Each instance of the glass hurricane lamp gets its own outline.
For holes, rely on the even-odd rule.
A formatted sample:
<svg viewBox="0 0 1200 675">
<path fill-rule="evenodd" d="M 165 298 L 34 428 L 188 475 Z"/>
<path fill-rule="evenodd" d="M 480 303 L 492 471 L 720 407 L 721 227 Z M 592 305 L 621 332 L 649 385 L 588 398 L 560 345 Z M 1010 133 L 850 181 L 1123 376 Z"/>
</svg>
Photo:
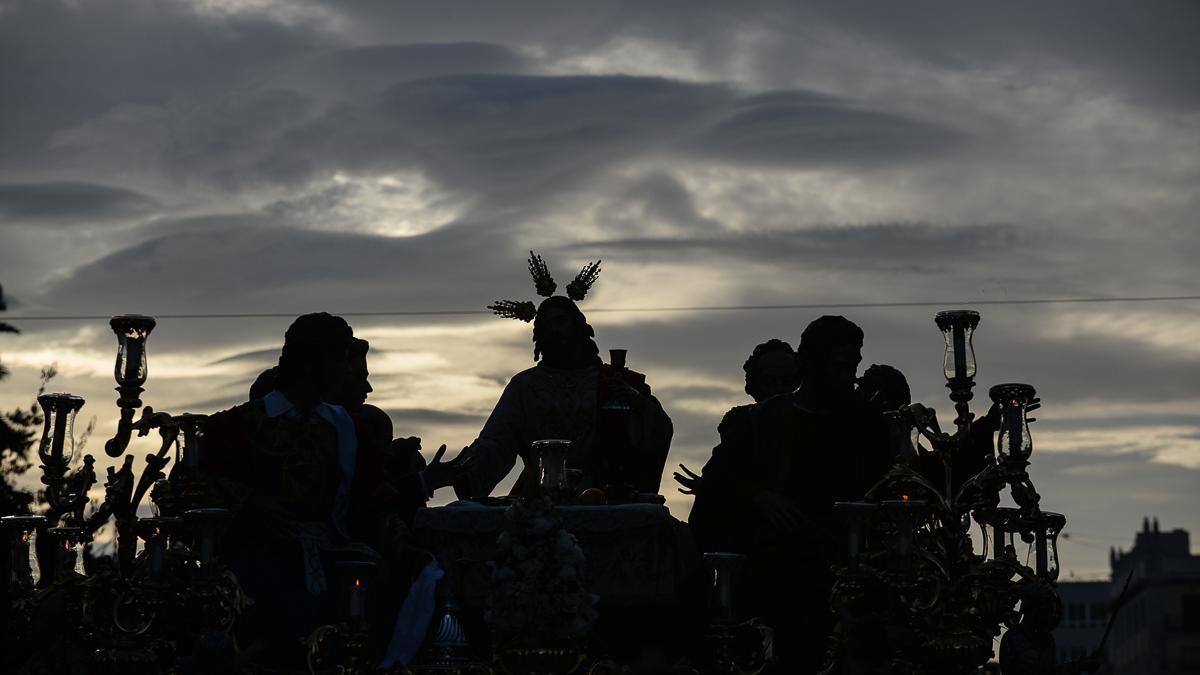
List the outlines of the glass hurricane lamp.
<svg viewBox="0 0 1200 675">
<path fill-rule="evenodd" d="M 85 402 L 83 398 L 66 393 L 53 393 L 40 395 L 37 400 L 43 411 L 44 427 L 38 452 L 39 457 L 45 466 L 65 469 L 74 460 L 75 448 L 73 429 L 75 417 Z"/>
<path fill-rule="evenodd" d="M 944 373 L 947 380 L 963 380 L 973 378 L 976 373 L 976 362 L 972 342 L 972 336 L 980 321 L 979 313 L 972 310 L 951 310 L 937 313 L 935 323 L 942 332 L 945 340 Z"/>
<path fill-rule="evenodd" d="M 544 493 L 552 495 L 561 494 L 569 490 L 566 468 L 567 455 L 572 444 L 571 440 L 551 439 L 532 442 L 531 449 L 535 463 L 540 488 Z"/>
<path fill-rule="evenodd" d="M 993 386 L 989 391 L 990 398 L 999 408 L 1000 412 L 999 433 L 996 446 L 1000 463 L 1017 462 L 1027 462 L 1033 451 L 1033 447 L 1027 419 L 1027 410 L 1036 396 L 1036 391 L 1031 385 L 1019 383 L 1009 383 Z"/>
<path fill-rule="evenodd" d="M 109 324 L 117 337 L 119 346 L 114 371 L 115 380 L 120 387 L 126 388 L 141 387 L 146 381 L 148 370 L 146 351 L 146 340 L 156 324 L 155 318 L 141 315 L 121 315 L 112 317 Z"/>
</svg>

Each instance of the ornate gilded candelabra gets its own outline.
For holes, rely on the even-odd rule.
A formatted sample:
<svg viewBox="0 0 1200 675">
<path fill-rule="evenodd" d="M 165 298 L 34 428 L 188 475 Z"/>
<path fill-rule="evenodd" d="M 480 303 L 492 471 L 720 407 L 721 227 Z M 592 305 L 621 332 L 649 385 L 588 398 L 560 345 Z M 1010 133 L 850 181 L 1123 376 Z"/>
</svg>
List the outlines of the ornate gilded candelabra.
<svg viewBox="0 0 1200 675">
<path fill-rule="evenodd" d="M 706 649 L 702 658 L 706 673 L 725 675 L 755 675 L 764 669 L 772 660 L 770 645 L 773 639 L 773 630 L 755 619 L 740 620 L 734 604 L 735 576 L 746 563 L 746 555 L 724 552 L 712 552 L 703 555 L 707 576 L 708 604 L 710 619 L 704 642 Z"/>
<path fill-rule="evenodd" d="M 847 538 L 844 564 L 839 566 L 831 600 L 840 620 L 826 673 L 847 671 L 963 675 L 973 672 L 993 655 L 992 642 L 1003 624 L 1014 628 L 1020 616 L 1015 609 L 1023 588 L 1033 584 L 1051 591 L 1058 572 L 1057 537 L 1065 522 L 1063 515 L 1040 511 L 1039 497 L 1027 472 L 1032 448 L 1027 413 L 1039 406 L 1033 387 L 1025 384 L 998 384 L 988 392 L 994 404 L 988 415 L 978 420 L 969 408 L 977 368 L 971 339 L 980 319 L 974 311 L 939 312 L 935 320 L 945 337 L 944 373 L 956 413 L 953 432 L 941 432 L 933 411 L 917 403 L 901 408 L 893 418 L 914 428 L 931 446 L 919 449 L 920 462 L 898 463 L 862 502 L 839 503 L 835 507 L 846 523 Z M 975 552 L 970 534 L 972 516 L 983 530 L 983 554 Z M 1016 538 L 1029 545 L 1033 566 L 1017 559 Z M 999 507 L 1001 493 L 1007 485 L 1017 507 Z M 866 643 L 863 635 L 888 635 L 887 640 Z M 998 441 L 993 452 L 992 436 L 998 432 Z"/>
<path fill-rule="evenodd" d="M 236 581 L 215 556 L 217 532 L 230 513 L 222 509 L 203 508 L 201 492 L 193 481 L 181 480 L 181 486 L 171 490 L 164 479 L 174 446 L 176 464 L 195 468 L 204 415 L 173 416 L 145 407 L 136 422 L 134 416 L 147 375 L 146 339 L 156 323 L 153 318 L 128 314 L 111 320 L 119 345 L 114 373 L 118 386 L 120 416 L 116 435 L 105 444 L 106 453 L 113 459 L 125 455 L 121 468 L 108 468 L 104 501 L 85 519 L 89 490 L 96 482 L 93 457 L 85 456 L 80 467 L 70 472 L 75 453 L 72 423 L 84 400 L 68 394 L 48 394 L 38 397 L 46 418 L 39 453 L 47 506 L 44 516 L 3 518 L 8 598 L 9 639 L 18 640 L 4 665 L 58 672 L 66 653 L 76 654 L 90 673 L 160 673 L 174 670 L 181 658 L 227 671 L 233 667 L 233 645 L 229 632 L 244 600 Z M 115 524 L 114 555 L 95 557 L 83 566 L 84 547 L 110 519 Z M 156 430 L 162 440 L 157 452 L 147 454 L 140 475 L 135 474 L 133 456 L 126 452 L 134 432 L 143 437 Z M 165 517 L 139 517 L 139 507 L 152 486 L 170 508 Z M 52 642 L 27 641 L 37 616 L 54 616 L 58 627 Z M 28 550 L 31 538 L 37 553 L 31 560 Z M 138 538 L 146 544 L 139 555 Z"/>
</svg>

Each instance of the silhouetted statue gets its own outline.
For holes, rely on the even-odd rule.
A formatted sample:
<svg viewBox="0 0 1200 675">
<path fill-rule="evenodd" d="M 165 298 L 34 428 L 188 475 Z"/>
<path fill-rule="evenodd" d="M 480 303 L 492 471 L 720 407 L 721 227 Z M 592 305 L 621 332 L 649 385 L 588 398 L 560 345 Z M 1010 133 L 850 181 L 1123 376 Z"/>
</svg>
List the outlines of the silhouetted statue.
<svg viewBox="0 0 1200 675">
<path fill-rule="evenodd" d="M 696 523 L 695 534 L 703 549 L 748 552 L 753 611 L 777 629 L 777 644 L 785 672 L 815 672 L 819 667 L 833 623 L 828 602 L 831 580 L 828 569 L 836 543 L 841 540 L 835 528 L 832 509 L 834 501 L 860 499 L 891 467 L 886 420 L 855 393 L 856 372 L 862 355 L 863 333 L 855 324 L 840 316 L 824 316 L 812 322 L 803 332 L 797 353 L 803 380 L 797 391 L 768 399 L 731 421 L 705 469 L 700 496 L 722 504 L 722 519 Z"/>
<path fill-rule="evenodd" d="M 1039 580 L 1025 582 L 1020 589 L 1021 603 L 1021 618 L 1019 624 L 1007 631 L 1001 641 L 999 653 L 999 661 L 1002 672 L 1006 675 L 1074 675 L 1094 672 L 1099 669 L 1100 663 L 1097 657 L 1090 655 L 1059 664 L 1056 643 L 1053 632 L 1060 622 L 1062 609 L 1061 601 L 1050 585 Z"/>
<path fill-rule="evenodd" d="M 894 462 L 899 462 L 912 466 L 918 465 L 919 461 L 918 450 L 920 446 L 917 434 L 913 426 L 900 411 L 902 407 L 911 404 L 911 393 L 907 380 L 901 371 L 889 365 L 872 364 L 857 381 L 857 393 L 866 404 L 888 420 L 888 425 L 890 440 L 889 444 Z"/>
<path fill-rule="evenodd" d="M 341 618 L 329 588 L 335 559 L 382 561 L 376 551 L 354 538 L 353 533 L 373 532 L 380 478 L 359 466 L 363 460 L 354 419 L 342 406 L 329 403 L 345 385 L 351 359 L 352 331 L 343 319 L 323 313 L 300 316 L 287 330 L 273 389 L 264 396 L 209 417 L 201 447 L 201 468 L 213 478 L 220 501 L 236 515 L 224 542 L 224 556 L 252 602 L 239 619 L 237 629 L 243 650 L 265 666 L 299 668 L 301 652 L 296 645 L 315 627 Z"/>
<path fill-rule="evenodd" d="M 529 264 L 539 295 L 547 296 L 536 309 L 531 302 L 500 301 L 490 307 L 502 316 L 533 322 L 534 359 L 538 365 L 513 375 L 475 442 L 463 452 L 473 461 L 462 479 L 454 484 L 460 498 L 488 495 L 511 470 L 518 456 L 527 461 L 512 491 L 520 495 L 537 483 L 532 464 L 527 459 L 531 443 L 541 439 L 564 439 L 572 441 L 566 465 L 580 476 L 576 489 L 613 484 L 627 485 L 641 492 L 657 492 L 672 433 L 671 422 L 641 375 L 618 364 L 602 364 L 592 328 L 577 305 L 599 274 L 598 264 L 587 265 L 568 286 L 568 297 L 553 295 L 556 285 L 540 257 L 531 253 Z M 614 454 L 621 453 L 620 476 L 614 472 Z M 607 427 L 598 426 L 604 410 Z M 601 446 L 607 443 L 620 444 L 619 448 Z"/>
<path fill-rule="evenodd" d="M 789 344 L 779 339 L 771 339 L 766 342 L 758 344 L 743 364 L 745 376 L 745 392 L 750 395 L 756 404 L 777 395 L 794 391 L 800 384 L 800 366 L 795 352 Z M 685 494 L 697 495 L 689 520 L 701 536 L 713 527 L 710 521 L 725 517 L 726 510 L 715 498 L 700 497 L 706 466 L 699 476 L 681 463 L 682 474 L 677 472 L 672 475 L 681 486 L 680 491 Z M 727 429 L 740 427 L 743 423 L 741 418 L 749 414 L 755 404 L 746 404 L 733 407 L 724 415 L 718 427 L 718 434 L 722 439 Z M 705 542 L 697 542 L 706 550 L 717 550 L 705 546 Z"/>
</svg>

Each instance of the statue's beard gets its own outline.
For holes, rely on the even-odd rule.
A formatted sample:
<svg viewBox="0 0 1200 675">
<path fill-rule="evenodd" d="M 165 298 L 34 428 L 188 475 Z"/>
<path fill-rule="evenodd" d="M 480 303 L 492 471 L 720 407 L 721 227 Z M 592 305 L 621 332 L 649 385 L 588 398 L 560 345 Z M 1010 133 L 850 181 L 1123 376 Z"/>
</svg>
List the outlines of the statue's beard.
<svg viewBox="0 0 1200 675">
<path fill-rule="evenodd" d="M 566 368 L 580 367 L 589 364 L 589 356 L 596 351 L 587 349 L 590 339 L 565 339 L 550 339 L 540 341 L 535 345 L 542 362 L 550 366 Z"/>
</svg>

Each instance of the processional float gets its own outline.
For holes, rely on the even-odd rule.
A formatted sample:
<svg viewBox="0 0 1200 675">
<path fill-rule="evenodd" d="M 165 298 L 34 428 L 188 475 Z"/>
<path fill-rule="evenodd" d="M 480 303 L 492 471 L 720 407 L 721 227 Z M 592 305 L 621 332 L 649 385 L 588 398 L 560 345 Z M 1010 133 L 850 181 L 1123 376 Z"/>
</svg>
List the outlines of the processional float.
<svg viewBox="0 0 1200 675">
<path fill-rule="evenodd" d="M 103 503 L 85 518 L 89 492 L 97 480 L 90 454 L 76 464 L 72 427 L 84 399 L 64 393 L 39 396 L 45 419 L 39 451 L 46 506 L 44 514 L 0 518 L 3 547 L 0 574 L 8 581 L 4 618 L 13 645 L 32 645 L 40 613 L 55 605 L 64 621 L 53 628 L 93 672 L 150 673 L 173 671 L 183 662 L 204 670 L 232 666 L 235 651 L 230 632 L 244 600 L 236 580 L 217 556 L 218 535 L 231 514 L 209 500 L 210 491 L 198 469 L 205 415 L 169 415 L 145 406 L 134 420 L 147 374 L 146 342 L 156 323 L 152 317 L 125 314 L 110 320 L 119 344 L 115 369 L 120 415 L 116 435 L 104 445 L 109 458 L 125 457 L 121 468 L 108 470 Z M 932 410 L 914 403 L 891 413 L 892 422 L 912 428 L 914 445 L 924 439 L 942 474 L 939 481 L 901 461 L 860 501 L 835 504 L 846 534 L 844 562 L 838 566 L 830 605 L 839 618 L 839 629 L 831 638 L 827 674 L 845 672 L 857 654 L 876 652 L 889 673 L 966 675 L 993 656 L 992 642 L 1004 626 L 1015 628 L 1021 599 L 1054 594 L 1058 571 L 1057 538 L 1066 521 L 1061 514 L 1044 511 L 1028 472 L 1032 446 L 1027 414 L 1039 405 L 1032 385 L 1003 383 L 988 390 L 998 416 L 995 453 L 975 476 L 957 476 L 954 465 L 978 440 L 976 416 L 969 409 L 977 368 L 971 339 L 980 319 L 974 311 L 947 311 L 935 318 L 945 338 L 944 373 L 956 413 L 953 432 L 942 431 Z M 769 664 L 769 628 L 734 616 L 735 572 L 745 557 L 724 552 L 705 554 L 710 594 L 706 657 L 685 672 L 754 674 Z M 362 657 L 364 585 L 369 569 L 349 573 L 347 621 L 317 630 L 310 642 L 311 669 L 335 668 L 341 672 L 383 672 Z M 431 634 L 443 657 L 428 672 L 490 672 L 492 668 L 467 654 L 450 599 Z M 84 547 L 110 518 L 115 522 L 115 553 L 106 564 L 83 565 Z M 137 476 L 128 446 L 133 435 L 146 436 L 156 430 L 162 442 Z M 859 645 L 848 626 L 870 620 L 892 628 L 888 644 Z M 970 534 L 973 520 L 981 529 L 982 550 L 977 552 Z M 148 493 L 157 509 L 154 515 L 138 514 Z M 621 672 L 614 663 L 595 663 L 595 672 Z M 1016 506 L 999 505 L 1007 487 Z M 173 461 L 169 480 L 163 471 Z"/>
</svg>

